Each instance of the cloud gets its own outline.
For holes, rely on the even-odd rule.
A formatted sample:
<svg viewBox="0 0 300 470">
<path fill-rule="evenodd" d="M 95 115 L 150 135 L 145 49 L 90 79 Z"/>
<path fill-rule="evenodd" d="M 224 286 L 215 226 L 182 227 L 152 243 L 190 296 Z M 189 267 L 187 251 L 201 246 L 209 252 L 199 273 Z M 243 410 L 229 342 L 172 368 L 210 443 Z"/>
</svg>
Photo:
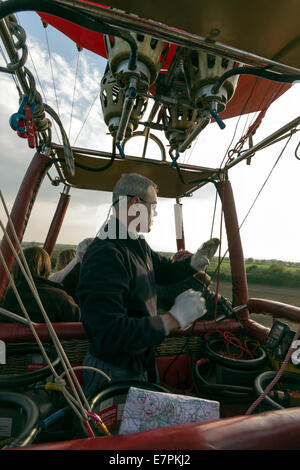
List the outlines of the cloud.
<svg viewBox="0 0 300 470">
<path fill-rule="evenodd" d="M 300 260 L 298 249 L 299 219 L 296 214 L 299 197 L 298 175 L 300 162 L 293 155 L 299 137 L 297 133 L 280 161 L 241 230 L 245 256 Z M 63 55 L 55 50 L 51 55 L 60 114 L 67 133 L 70 127 L 70 118 L 72 114 L 71 143 L 79 147 L 110 151 L 112 143 L 102 116 L 99 95 L 99 85 L 106 61 L 84 51 L 80 52 L 75 98 L 72 105 L 77 55 Z M 0 73 L 0 129 L 1 187 L 10 209 L 33 153 L 24 140 L 19 138 L 9 125 L 9 117 L 18 110 L 18 95 L 12 77 Z M 72 187 L 70 205 L 58 241 L 62 243 L 77 243 L 84 238 L 95 233 L 105 218 L 110 206 L 111 194 L 102 192 L 77 190 Z M 233 147 L 256 115 L 226 121 L 226 128 L 221 131 L 216 124 L 210 124 L 199 136 L 196 143 L 178 160 L 183 163 L 219 168 L 234 135 Z M 229 175 L 234 190 L 239 221 L 243 220 L 274 164 L 284 144 L 280 142 L 258 153 L 253 159 L 250 166 L 243 162 L 230 170 Z M 208 185 L 190 198 L 183 198 L 183 207 L 186 247 L 192 251 L 198 248 L 203 241 L 210 237 L 215 198 L 214 185 Z M 46 176 L 32 213 L 25 240 L 43 241 L 54 213 L 63 186 L 53 187 Z M 26 64 L 35 76 L 38 90 L 45 96 L 48 104 L 57 110 L 57 106 L 46 44 L 29 34 L 28 43 L 31 56 Z M 296 84 L 270 107 L 254 137 L 255 144 L 298 115 L 295 103 L 299 102 L 300 85 Z M 153 230 L 147 238 L 153 249 L 169 251 L 176 249 L 173 201 L 159 199 L 159 214 L 154 223 Z M 128 147 L 128 154 L 141 154 L 142 142 L 136 138 Z M 220 234 L 221 207 L 218 203 L 214 224 L 213 236 Z M 153 146 L 148 156 L 160 159 L 160 151 Z M 162 133 L 153 132 L 162 140 L 168 152 L 168 143 Z M 223 230 L 223 251 L 227 248 L 226 236 Z M 53 141 L 58 142 L 58 137 L 53 129 Z M 49 173 L 54 177 L 56 172 L 52 169 Z M 149 102 L 147 114 L 153 103 Z"/>
<path fill-rule="evenodd" d="M 1 188 L 10 211 L 25 173 L 34 153 L 28 146 L 26 139 L 19 138 L 9 125 L 9 117 L 19 109 L 19 96 L 12 78 L 5 74 L 0 74 L 0 128 Z M 99 149 L 104 142 L 110 142 L 110 136 L 104 136 L 107 130 L 100 110 L 99 87 L 101 76 L 100 68 L 95 70 L 85 54 L 81 51 L 77 78 L 75 100 L 73 104 L 73 113 L 71 135 L 71 142 L 77 137 L 76 145 L 91 148 Z M 75 243 L 84 237 L 83 233 L 95 232 L 97 224 L 94 216 L 101 201 L 108 201 L 108 194 L 94 191 L 79 191 L 72 188 L 70 206 L 65 220 L 66 224 L 61 233 L 62 242 Z M 32 239 L 42 241 L 45 237 L 57 204 L 62 187 L 53 187 L 46 175 L 33 209 L 25 236 L 25 240 Z M 69 132 L 75 76 L 73 63 L 69 62 L 59 54 L 53 52 L 52 61 L 56 92 L 61 118 L 67 133 Z M 46 46 L 39 43 L 29 36 L 28 43 L 30 54 L 26 65 L 32 72 L 36 81 L 36 86 L 47 103 L 57 111 L 57 105 Z M 59 142 L 57 134 L 53 129 L 53 141 Z M 56 172 L 52 168 L 49 173 L 52 177 L 56 176 Z M 96 96 L 97 98 L 93 108 L 90 108 Z"/>
</svg>

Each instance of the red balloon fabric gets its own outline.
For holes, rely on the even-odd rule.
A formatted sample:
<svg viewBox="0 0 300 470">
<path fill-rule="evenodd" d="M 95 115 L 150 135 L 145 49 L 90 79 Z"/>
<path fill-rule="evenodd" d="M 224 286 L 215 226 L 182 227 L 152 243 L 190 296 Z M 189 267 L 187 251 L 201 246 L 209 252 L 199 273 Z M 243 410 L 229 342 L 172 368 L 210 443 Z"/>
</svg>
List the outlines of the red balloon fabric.
<svg viewBox="0 0 300 470">
<path fill-rule="evenodd" d="M 223 120 L 244 114 L 265 110 L 281 95 L 290 88 L 291 84 L 275 82 L 260 78 L 248 75 L 241 75 L 234 95 L 227 105 L 226 110 L 219 114 Z M 71 39 L 80 48 L 87 49 L 107 59 L 107 55 L 105 47 L 104 38 L 103 34 L 92 31 L 65 20 L 49 14 L 39 13 L 44 22 L 51 25 Z M 169 52 L 162 69 L 162 73 L 166 72 L 173 58 L 177 46 L 171 43 Z M 91 3 L 100 7 L 108 8 L 107 6 L 98 4 L 87 0 L 83 0 L 84 2 Z M 155 95 L 155 83 L 151 88 L 151 92 Z"/>
</svg>

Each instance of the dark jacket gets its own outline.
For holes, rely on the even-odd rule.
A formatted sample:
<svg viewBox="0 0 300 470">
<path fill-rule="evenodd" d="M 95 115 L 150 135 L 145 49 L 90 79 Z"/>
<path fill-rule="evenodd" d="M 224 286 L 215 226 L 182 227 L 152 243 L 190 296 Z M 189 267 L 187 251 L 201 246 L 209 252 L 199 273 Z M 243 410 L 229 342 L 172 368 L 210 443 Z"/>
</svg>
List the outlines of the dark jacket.
<svg viewBox="0 0 300 470">
<path fill-rule="evenodd" d="M 72 322 L 80 320 L 80 310 L 78 306 L 70 296 L 63 290 L 62 285 L 41 277 L 35 277 L 34 281 L 44 308 L 51 322 Z M 44 323 L 44 318 L 36 301 L 26 281 L 16 284 L 17 288 L 23 303 L 33 322 Z M 7 290 L 5 297 L 1 305 L 4 308 L 23 317 L 24 316 L 18 301 L 11 286 Z"/>
<path fill-rule="evenodd" d="M 76 303 L 78 303 L 78 299 L 76 293 L 77 286 L 79 278 L 80 272 L 80 268 L 81 264 L 79 261 L 73 268 L 65 277 L 62 281 L 62 284 L 65 291 L 74 299 Z"/>
<path fill-rule="evenodd" d="M 86 252 L 81 265 L 80 279 L 77 290 L 82 316 L 82 321 L 91 344 L 90 353 L 95 357 L 109 363 L 141 373 L 147 369 L 153 346 L 160 344 L 165 339 L 165 331 L 162 319 L 157 314 L 156 282 L 162 284 L 175 282 L 196 272 L 191 268 L 189 259 L 174 263 L 151 250 L 149 246 L 144 239 L 133 240 L 129 238 L 125 239 L 110 239 L 102 240 L 96 237 Z"/>
</svg>

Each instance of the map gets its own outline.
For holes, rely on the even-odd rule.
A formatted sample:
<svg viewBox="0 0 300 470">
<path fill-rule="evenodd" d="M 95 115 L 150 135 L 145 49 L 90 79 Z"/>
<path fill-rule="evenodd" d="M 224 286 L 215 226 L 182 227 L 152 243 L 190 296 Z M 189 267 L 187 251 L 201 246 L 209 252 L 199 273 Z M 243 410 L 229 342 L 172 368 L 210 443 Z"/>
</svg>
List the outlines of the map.
<svg viewBox="0 0 300 470">
<path fill-rule="evenodd" d="M 219 411 L 219 402 L 190 396 L 158 392 L 146 390 L 134 387 L 130 387 L 125 403 L 119 434 L 138 432 L 160 428 L 168 426 L 184 424 L 195 422 L 201 422 L 220 418 Z"/>
</svg>

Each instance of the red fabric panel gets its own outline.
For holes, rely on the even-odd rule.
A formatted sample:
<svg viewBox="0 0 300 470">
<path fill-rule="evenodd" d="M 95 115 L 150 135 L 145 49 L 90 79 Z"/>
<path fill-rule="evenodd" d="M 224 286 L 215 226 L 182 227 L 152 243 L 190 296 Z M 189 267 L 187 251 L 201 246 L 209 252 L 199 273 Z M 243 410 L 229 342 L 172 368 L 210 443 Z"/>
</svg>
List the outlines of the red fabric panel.
<svg viewBox="0 0 300 470">
<path fill-rule="evenodd" d="M 194 423 L 157 429 L 150 431 L 125 435 L 119 435 L 108 437 L 89 438 L 62 442 L 38 444 L 18 449 L 21 450 L 123 450 L 127 449 L 142 450 L 237 450 L 300 450 L 300 407 L 291 409 L 279 410 L 247 416 L 240 416 L 201 423 Z"/>
<path fill-rule="evenodd" d="M 253 76 L 247 75 L 241 75 L 234 96 L 229 102 L 224 112 L 220 113 L 220 117 L 225 120 L 232 117 L 267 109 L 271 104 L 274 101 L 291 87 L 291 84 L 276 82 Z"/>
<path fill-rule="evenodd" d="M 107 58 L 104 42 L 104 38 L 102 34 L 92 31 L 60 18 L 55 16 L 44 13 L 40 15 L 43 21 L 44 22 L 53 26 L 58 30 L 64 34 L 77 44 L 78 47 L 87 49 L 105 58 Z"/>
<path fill-rule="evenodd" d="M 240 77 L 236 91 L 224 112 L 219 115 L 223 120 L 240 115 L 258 111 L 266 108 L 292 85 L 274 82 L 256 77 L 244 75 Z M 107 59 L 104 41 L 103 34 L 97 33 L 49 14 L 39 13 L 44 22 L 53 26 L 71 39 L 81 48 L 87 49 Z M 177 47 L 177 46 L 171 43 L 169 53 L 163 67 L 163 71 L 167 70 L 171 62 Z M 151 93 L 155 93 L 155 84 L 151 89 Z M 95 2 L 86 2 L 91 3 L 95 4 Z M 103 7 L 105 5 L 98 5 Z"/>
<path fill-rule="evenodd" d="M 26 327 L 19 324 L 13 323 L 0 323 L 1 327 L 0 339 L 6 342 L 14 342 L 33 341 L 34 337 L 30 329 Z M 59 338 L 64 339 L 82 339 L 86 338 L 85 332 L 81 322 L 63 322 L 61 323 L 52 323 L 55 331 Z M 50 337 L 46 324 L 40 322 L 35 329 L 39 336 L 42 341 L 48 341 Z"/>
<path fill-rule="evenodd" d="M 48 24 L 51 25 L 64 34 L 76 43 L 78 47 L 89 50 L 107 59 L 107 56 L 103 34 L 92 31 L 77 25 L 68 21 L 55 16 L 43 13 L 39 13 L 43 21 Z M 176 50 L 177 46 L 171 43 L 169 53 L 165 61 L 163 66 L 163 70 L 167 70 L 173 57 Z M 105 5 L 99 5 L 103 7 Z"/>
</svg>

